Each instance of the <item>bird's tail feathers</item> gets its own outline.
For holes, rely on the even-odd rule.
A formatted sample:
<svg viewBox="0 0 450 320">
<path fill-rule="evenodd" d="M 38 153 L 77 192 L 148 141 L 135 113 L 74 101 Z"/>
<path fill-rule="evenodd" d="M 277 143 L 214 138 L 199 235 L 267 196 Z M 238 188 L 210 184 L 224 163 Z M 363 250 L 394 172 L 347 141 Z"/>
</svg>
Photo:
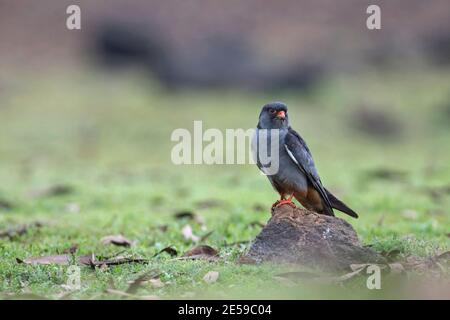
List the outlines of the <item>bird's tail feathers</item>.
<svg viewBox="0 0 450 320">
<path fill-rule="evenodd" d="M 326 189 L 325 190 L 326 192 L 329 200 L 331 204 L 332 208 L 334 208 L 351 216 L 355 218 L 358 218 L 358 214 L 348 207 L 348 206 L 338 199 L 330 192 Z"/>
</svg>

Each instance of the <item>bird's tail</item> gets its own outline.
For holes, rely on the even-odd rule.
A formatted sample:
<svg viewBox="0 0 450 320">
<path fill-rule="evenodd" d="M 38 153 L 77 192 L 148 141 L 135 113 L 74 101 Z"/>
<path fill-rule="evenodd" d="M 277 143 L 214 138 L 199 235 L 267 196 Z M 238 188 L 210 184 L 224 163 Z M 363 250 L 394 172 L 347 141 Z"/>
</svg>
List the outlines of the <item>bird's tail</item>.
<svg viewBox="0 0 450 320">
<path fill-rule="evenodd" d="M 325 190 L 326 192 L 331 204 L 332 208 L 334 208 L 351 216 L 355 218 L 358 218 L 358 214 L 348 207 L 348 206 L 338 199 L 330 192 L 326 189 Z"/>
</svg>

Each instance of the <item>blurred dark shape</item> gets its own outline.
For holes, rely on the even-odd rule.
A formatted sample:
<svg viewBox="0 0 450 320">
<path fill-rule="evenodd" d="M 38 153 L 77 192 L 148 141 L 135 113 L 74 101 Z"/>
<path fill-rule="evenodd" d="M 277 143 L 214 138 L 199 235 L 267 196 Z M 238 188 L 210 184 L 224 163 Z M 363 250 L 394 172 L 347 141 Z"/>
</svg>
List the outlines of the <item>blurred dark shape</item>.
<svg viewBox="0 0 450 320">
<path fill-rule="evenodd" d="M 402 125 L 394 116 L 383 111 L 386 108 L 380 108 L 380 110 L 377 110 L 373 107 L 365 106 L 361 106 L 358 110 L 354 111 L 351 117 L 351 125 L 356 129 L 372 136 L 385 137 L 392 137 L 399 136 L 402 130 Z"/>
<path fill-rule="evenodd" d="M 100 25 L 99 30 L 93 37 L 94 53 L 101 65 L 109 69 L 118 69 L 129 66 L 138 66 L 154 75 L 168 89 L 191 88 L 219 88 L 224 87 L 271 90 L 286 89 L 306 90 L 314 86 L 318 81 L 323 72 L 323 67 L 319 64 L 297 62 L 297 63 L 285 63 L 274 69 L 272 65 L 259 59 L 259 53 L 248 45 L 244 38 L 236 36 L 220 34 L 211 36 L 204 41 L 202 46 L 188 46 L 187 50 L 179 50 L 174 48 L 166 43 L 163 34 L 145 24 L 141 25 L 132 22 L 110 21 Z"/>
<path fill-rule="evenodd" d="M 172 68 L 177 70 L 172 80 L 177 80 L 177 82 L 171 84 L 176 86 L 205 87 L 240 86 L 245 78 L 247 81 L 248 76 L 255 72 L 255 65 L 252 59 L 254 57 L 247 45 L 240 40 L 231 36 L 225 36 L 217 35 L 206 40 L 203 47 L 192 48 L 191 54 L 184 54 L 176 60 L 182 63 L 175 68 Z"/>
<path fill-rule="evenodd" d="M 12 210 L 14 207 L 14 205 L 10 202 L 4 199 L 1 199 L 0 197 L 0 210 Z"/>
<path fill-rule="evenodd" d="M 424 41 L 425 50 L 433 62 L 440 65 L 446 65 L 450 64 L 450 30 L 443 30 L 439 32 L 434 33 L 427 37 Z"/>
<path fill-rule="evenodd" d="M 442 108 L 444 117 L 443 118 L 445 122 L 445 124 L 448 124 L 450 121 L 450 96 L 449 94 L 448 100 L 443 104 L 441 108 Z M 440 119 L 442 119 L 441 117 Z"/>
<path fill-rule="evenodd" d="M 48 187 L 40 189 L 32 190 L 30 193 L 30 197 L 34 198 L 51 197 L 55 197 L 64 196 L 72 193 L 75 191 L 73 187 L 69 185 L 59 184 Z"/>
<path fill-rule="evenodd" d="M 405 180 L 407 176 L 407 172 L 405 171 L 396 170 L 387 168 L 375 168 L 377 169 L 370 170 L 366 172 L 366 176 L 371 179 L 387 180 L 392 181 L 403 181 Z"/>
<path fill-rule="evenodd" d="M 450 185 L 445 185 L 447 186 L 434 187 L 430 187 L 425 189 L 426 192 L 435 200 L 440 200 L 444 197 L 450 195 Z"/>
<path fill-rule="evenodd" d="M 295 65 L 291 66 L 280 72 L 276 75 L 268 82 L 266 88 L 272 90 L 289 89 L 293 89 L 307 91 L 313 88 L 317 84 L 319 83 L 322 77 L 325 72 L 325 68 L 323 64 L 315 63 L 311 63 L 309 64 L 300 62 Z"/>
<path fill-rule="evenodd" d="M 145 28 L 136 24 L 114 21 L 116 22 L 107 22 L 101 25 L 98 32 L 94 36 L 94 51 L 100 62 L 108 68 L 113 68 L 124 67 L 132 65 L 144 66 L 151 69 L 159 78 L 166 78 L 170 77 L 169 69 L 171 65 L 167 56 L 166 47 L 161 37 L 154 34 L 145 27 Z"/>
</svg>

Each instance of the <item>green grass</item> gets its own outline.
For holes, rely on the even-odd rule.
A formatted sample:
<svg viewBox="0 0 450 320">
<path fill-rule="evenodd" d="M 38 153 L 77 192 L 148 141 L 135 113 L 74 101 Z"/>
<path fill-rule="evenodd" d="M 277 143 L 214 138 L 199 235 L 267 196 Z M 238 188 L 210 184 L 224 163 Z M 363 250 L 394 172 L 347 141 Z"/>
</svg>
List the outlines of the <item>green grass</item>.
<svg viewBox="0 0 450 320">
<path fill-rule="evenodd" d="M 310 93 L 282 92 L 275 94 L 232 91 L 186 92 L 171 93 L 136 75 L 122 76 L 111 74 L 107 76 L 83 72 L 72 74 L 49 74 L 44 78 L 22 77 L 19 85 L 1 93 L 0 118 L 0 199 L 13 203 L 12 210 L 0 209 L 0 230 L 23 223 L 42 222 L 43 227 L 12 239 L 0 238 L 0 291 L 5 296 L 29 293 L 56 299 L 64 290 L 61 285 L 67 283 L 66 266 L 42 266 L 18 264 L 15 258 L 56 254 L 76 243 L 80 254 L 94 253 L 99 257 L 111 255 L 123 249 L 99 243 L 103 236 L 120 233 L 137 242 L 127 253 L 150 259 L 150 264 L 121 265 L 104 270 L 82 267 L 82 289 L 72 294 L 69 298 L 120 298 L 104 292 L 113 284 L 119 290 L 126 290 L 129 281 L 146 271 L 157 269 L 166 285 L 162 288 L 142 287 L 136 295 L 156 295 L 163 298 L 332 298 L 344 296 L 358 298 L 398 297 L 406 292 L 382 290 L 382 293 L 367 290 L 362 279 L 347 287 L 324 287 L 305 284 L 289 286 L 274 279 L 275 274 L 288 270 L 298 270 L 293 266 L 252 266 L 236 264 L 236 260 L 245 249 L 243 245 L 225 246 L 231 243 L 250 240 L 259 233 L 260 227 L 251 225 L 256 221 L 265 222 L 269 217 L 269 207 L 278 198 L 266 179 L 252 165 L 176 166 L 170 163 L 171 133 L 176 127 L 192 130 L 194 120 L 204 120 L 204 128 L 251 128 L 255 126 L 261 105 L 270 100 L 283 100 L 289 104 L 292 126 L 300 132 L 309 144 L 324 183 L 361 215 L 357 220 L 340 215 L 354 226 L 364 244 L 371 244 L 378 251 L 400 250 L 403 256 L 411 255 L 428 256 L 448 250 L 450 225 L 450 195 L 431 196 L 429 191 L 450 185 L 450 118 L 442 107 L 449 106 L 450 72 L 443 70 L 423 72 L 398 72 L 391 74 L 371 74 L 333 78 Z M 362 103 L 368 103 L 398 119 L 403 128 L 398 138 L 373 138 L 353 128 L 351 114 Z M 183 238 L 180 230 L 188 222 L 198 236 L 214 230 L 204 243 L 220 250 L 221 261 L 215 262 L 173 260 L 168 255 L 152 256 L 164 247 L 173 245 L 180 254 L 194 245 Z M 32 197 L 29 192 L 55 185 L 68 185 L 74 192 L 62 196 Z M 175 220 L 173 214 L 183 210 L 195 212 L 205 220 L 206 229 L 194 222 Z M 405 172 L 404 178 L 388 180 L 370 177 L 370 172 L 381 168 Z M 210 270 L 220 271 L 217 283 L 207 284 L 201 279 Z M 69 203 L 80 206 L 78 214 L 66 209 Z M 213 200 L 217 206 L 202 208 L 199 203 Z M 158 229 L 160 225 L 167 225 L 166 233 Z"/>
</svg>

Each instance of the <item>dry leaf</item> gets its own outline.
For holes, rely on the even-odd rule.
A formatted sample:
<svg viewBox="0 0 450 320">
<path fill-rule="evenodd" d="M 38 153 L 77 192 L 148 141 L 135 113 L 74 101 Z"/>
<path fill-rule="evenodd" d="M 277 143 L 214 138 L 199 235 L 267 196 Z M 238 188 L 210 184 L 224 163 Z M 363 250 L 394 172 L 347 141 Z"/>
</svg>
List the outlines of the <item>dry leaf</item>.
<svg viewBox="0 0 450 320">
<path fill-rule="evenodd" d="M 153 257 L 155 257 L 159 255 L 164 252 L 168 253 L 171 257 L 177 256 L 178 253 L 177 250 L 172 247 L 168 246 L 170 247 L 167 247 L 163 249 L 156 253 Z"/>
<path fill-rule="evenodd" d="M 51 264 L 68 265 L 71 260 L 71 255 L 67 254 L 62 254 L 60 255 L 56 255 L 36 257 L 30 257 L 25 259 L 15 258 L 18 263 L 30 264 L 51 265 Z M 89 255 L 85 255 L 77 258 L 78 263 L 86 265 L 90 265 L 93 260 L 95 260 L 95 254 L 91 254 Z"/>
<path fill-rule="evenodd" d="M 68 265 L 70 261 L 70 256 L 66 254 L 61 255 L 46 256 L 38 257 L 33 257 L 27 258 L 23 260 L 16 258 L 17 263 L 32 264 L 39 264 L 46 265 L 53 264 Z"/>
<path fill-rule="evenodd" d="M 192 212 L 188 211 L 182 211 L 177 213 L 173 216 L 178 220 L 183 220 L 183 219 L 187 220 L 191 220 L 201 225 L 204 225 L 204 219 L 196 214 Z"/>
<path fill-rule="evenodd" d="M 112 244 L 118 246 L 123 246 L 127 247 L 131 246 L 135 244 L 135 241 L 132 241 L 119 234 L 120 235 L 111 235 L 103 237 L 100 241 L 104 244 Z"/>
<path fill-rule="evenodd" d="M 219 276 L 219 272 L 215 271 L 209 271 L 203 278 L 203 280 L 207 283 L 212 283 L 216 282 Z"/>
<path fill-rule="evenodd" d="M 137 258 L 121 257 L 106 259 L 100 261 L 96 260 L 95 254 L 90 254 L 77 257 L 76 259 L 78 263 L 84 265 L 88 265 L 94 268 L 97 267 L 105 267 L 115 265 L 127 264 L 132 263 L 147 263 L 148 260 Z M 46 265 L 53 264 L 68 265 L 71 260 L 71 255 L 67 254 L 63 254 L 61 255 L 57 255 L 37 257 L 32 257 L 21 260 L 23 259 L 16 258 L 17 263 L 32 264 L 41 264 Z"/>
<path fill-rule="evenodd" d="M 175 213 L 174 216 L 177 220 L 185 219 L 190 220 L 194 220 L 195 216 L 195 214 L 189 211 L 182 211 Z"/>
<path fill-rule="evenodd" d="M 101 261 L 91 260 L 89 265 L 94 268 L 96 267 L 109 266 L 113 266 L 133 263 L 144 264 L 148 263 L 148 259 L 136 258 L 122 257 L 118 257 L 116 258 L 106 259 Z"/>
<path fill-rule="evenodd" d="M 218 260 L 218 256 L 219 252 L 213 248 L 209 246 L 205 245 L 200 245 L 191 249 L 185 253 L 183 255 L 180 259 L 199 259 L 210 260 L 215 261 L 213 260 Z"/>
<path fill-rule="evenodd" d="M 195 242 L 198 242 L 200 239 L 200 237 L 193 234 L 193 231 L 191 226 L 189 225 L 185 225 L 182 229 L 182 233 L 184 238 L 187 240 Z"/>
</svg>

